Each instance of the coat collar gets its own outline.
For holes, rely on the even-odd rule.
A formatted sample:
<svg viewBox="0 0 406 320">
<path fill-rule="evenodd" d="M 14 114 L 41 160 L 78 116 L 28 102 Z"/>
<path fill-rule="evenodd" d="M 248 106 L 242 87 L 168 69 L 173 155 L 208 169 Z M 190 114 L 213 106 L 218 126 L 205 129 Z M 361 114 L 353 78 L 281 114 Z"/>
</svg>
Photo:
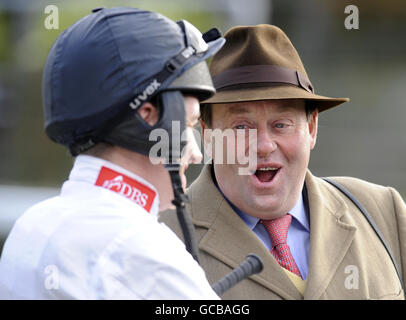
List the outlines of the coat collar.
<svg viewBox="0 0 406 320">
<path fill-rule="evenodd" d="M 255 253 L 263 259 L 264 269 L 261 273 L 250 277 L 251 279 L 286 299 L 302 299 L 302 296 L 276 261 L 263 245 L 260 240 L 255 237 L 249 228 L 233 210 L 214 185 L 211 175 L 211 165 L 206 165 L 199 177 L 191 186 L 188 193 L 194 206 L 189 209 L 196 226 L 207 228 L 208 232 L 204 236 L 199 244 L 200 249 L 208 253 L 232 268 L 237 267 L 249 253 Z M 308 170 L 305 181 L 308 195 L 310 214 L 310 247 L 309 270 L 306 289 L 304 295 L 304 299 L 318 299 L 329 285 L 340 263 L 348 250 L 354 236 L 355 228 L 343 221 L 348 208 L 342 199 L 334 193 L 332 187 L 320 179 L 315 177 Z"/>
</svg>

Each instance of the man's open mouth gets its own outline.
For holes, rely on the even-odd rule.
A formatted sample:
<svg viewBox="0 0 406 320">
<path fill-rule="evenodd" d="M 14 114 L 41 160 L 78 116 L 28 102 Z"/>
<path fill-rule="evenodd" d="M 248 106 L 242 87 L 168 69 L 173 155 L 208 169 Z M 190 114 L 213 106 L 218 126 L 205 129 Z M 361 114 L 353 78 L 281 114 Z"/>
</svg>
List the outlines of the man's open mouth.
<svg viewBox="0 0 406 320">
<path fill-rule="evenodd" d="M 272 181 L 278 172 L 280 168 L 272 167 L 262 167 L 264 168 L 259 168 L 255 171 L 254 175 L 257 177 L 260 182 L 264 182 L 263 183 Z"/>
</svg>

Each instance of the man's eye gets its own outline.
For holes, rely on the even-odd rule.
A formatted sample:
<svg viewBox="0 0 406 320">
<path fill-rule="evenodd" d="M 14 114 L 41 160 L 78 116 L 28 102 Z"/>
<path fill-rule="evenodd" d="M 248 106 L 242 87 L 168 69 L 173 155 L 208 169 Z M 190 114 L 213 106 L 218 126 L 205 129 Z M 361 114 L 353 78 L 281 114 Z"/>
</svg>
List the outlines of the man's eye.
<svg viewBox="0 0 406 320">
<path fill-rule="evenodd" d="M 241 125 L 237 125 L 236 124 L 235 129 L 245 129 L 248 127 L 246 125 L 240 124 Z"/>
<path fill-rule="evenodd" d="M 282 123 L 276 123 L 275 126 L 276 128 L 281 129 L 282 129 L 286 127 L 286 124 Z"/>
</svg>

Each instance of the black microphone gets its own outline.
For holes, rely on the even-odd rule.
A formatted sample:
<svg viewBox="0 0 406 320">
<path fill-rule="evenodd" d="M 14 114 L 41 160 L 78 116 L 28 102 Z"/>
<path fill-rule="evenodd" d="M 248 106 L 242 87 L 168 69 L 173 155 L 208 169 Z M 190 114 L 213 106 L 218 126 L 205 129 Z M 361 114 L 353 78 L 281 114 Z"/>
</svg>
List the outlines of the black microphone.
<svg viewBox="0 0 406 320">
<path fill-rule="evenodd" d="M 263 269 L 263 264 L 262 259 L 258 256 L 251 253 L 245 259 L 238 267 L 234 269 L 228 274 L 213 285 L 212 288 L 218 296 L 222 295 L 227 291 L 241 281 L 245 279 L 254 274 L 260 273 Z"/>
</svg>

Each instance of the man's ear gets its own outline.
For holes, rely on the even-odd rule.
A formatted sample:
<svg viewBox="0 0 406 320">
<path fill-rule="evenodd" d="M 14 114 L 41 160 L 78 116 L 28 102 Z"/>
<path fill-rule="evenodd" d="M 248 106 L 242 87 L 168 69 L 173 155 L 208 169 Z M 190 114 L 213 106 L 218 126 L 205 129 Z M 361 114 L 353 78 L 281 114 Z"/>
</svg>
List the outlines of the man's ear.
<svg viewBox="0 0 406 320">
<path fill-rule="evenodd" d="M 318 111 L 319 110 L 315 109 L 312 114 L 310 119 L 308 122 L 309 133 L 310 135 L 311 140 L 310 145 L 310 150 L 313 150 L 315 146 L 317 138 L 318 126 Z"/>
<path fill-rule="evenodd" d="M 159 118 L 159 113 L 157 108 L 152 104 L 149 102 L 145 102 L 137 111 L 138 113 L 143 120 L 151 126 L 155 125 L 157 122 Z"/>
</svg>

